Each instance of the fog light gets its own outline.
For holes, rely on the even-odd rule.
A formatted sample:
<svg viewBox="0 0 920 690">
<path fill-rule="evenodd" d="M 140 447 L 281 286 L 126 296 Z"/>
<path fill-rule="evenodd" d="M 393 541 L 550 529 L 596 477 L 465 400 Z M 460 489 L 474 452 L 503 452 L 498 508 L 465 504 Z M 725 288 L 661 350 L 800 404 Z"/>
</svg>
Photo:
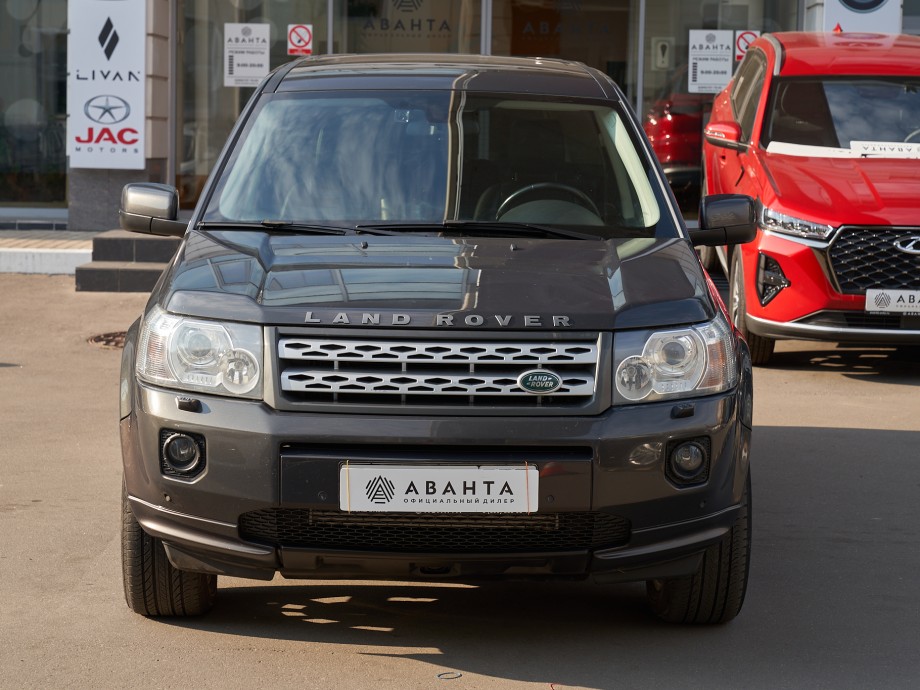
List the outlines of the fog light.
<svg viewBox="0 0 920 690">
<path fill-rule="evenodd" d="M 783 272 L 779 263 L 773 258 L 762 253 L 758 257 L 758 268 L 756 285 L 759 299 L 762 306 L 766 306 L 770 302 L 784 289 L 790 286 L 790 282 Z"/>
<path fill-rule="evenodd" d="M 167 437 L 163 444 L 163 460 L 174 471 L 183 474 L 188 474 L 194 471 L 201 459 L 201 451 L 196 440 L 186 434 L 174 433 Z"/>
<path fill-rule="evenodd" d="M 679 442 L 672 446 L 668 458 L 668 478 L 676 484 L 696 484 L 706 481 L 709 477 L 709 439 L 694 439 Z"/>
</svg>

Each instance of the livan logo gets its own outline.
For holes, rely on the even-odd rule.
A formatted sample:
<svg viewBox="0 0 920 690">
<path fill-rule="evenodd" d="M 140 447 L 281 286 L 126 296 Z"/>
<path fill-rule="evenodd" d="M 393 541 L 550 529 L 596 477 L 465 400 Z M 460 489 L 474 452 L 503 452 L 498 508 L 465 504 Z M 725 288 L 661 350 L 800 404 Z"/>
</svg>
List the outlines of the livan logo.
<svg viewBox="0 0 920 690">
<path fill-rule="evenodd" d="M 518 377 L 517 382 L 520 387 L 526 392 L 539 395 L 551 393 L 559 389 L 562 384 L 562 379 L 556 374 L 550 371 L 541 369 L 525 371 Z"/>
<path fill-rule="evenodd" d="M 98 40 L 100 46 L 103 50 L 107 60 L 111 58 L 119 41 L 119 36 L 110 17 L 107 19 L 99 35 Z"/>
<path fill-rule="evenodd" d="M 84 106 L 84 112 L 87 118 L 96 123 L 104 125 L 116 124 L 125 120 L 129 117 L 131 110 L 130 106 L 126 100 L 117 96 L 111 95 L 102 95 L 91 98 Z"/>
<path fill-rule="evenodd" d="M 384 505 L 390 502 L 395 496 L 395 487 L 392 481 L 383 476 L 377 476 L 369 481 L 366 486 L 366 495 L 370 502 L 379 505 Z"/>
<path fill-rule="evenodd" d="M 908 254 L 916 255 L 920 255 L 920 236 L 912 236 L 910 237 L 900 239 L 894 242 L 894 246 L 899 250 Z"/>
</svg>

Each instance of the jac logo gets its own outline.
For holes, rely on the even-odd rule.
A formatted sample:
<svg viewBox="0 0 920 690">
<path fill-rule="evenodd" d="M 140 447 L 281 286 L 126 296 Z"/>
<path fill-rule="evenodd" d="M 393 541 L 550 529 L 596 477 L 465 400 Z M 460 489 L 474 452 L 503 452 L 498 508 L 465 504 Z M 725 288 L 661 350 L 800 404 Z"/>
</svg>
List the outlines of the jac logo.
<svg viewBox="0 0 920 690">
<path fill-rule="evenodd" d="M 894 242 L 894 246 L 899 250 L 906 253 L 914 255 L 920 255 L 920 236 L 912 236 L 910 237 L 900 239 Z"/>
<path fill-rule="evenodd" d="M 97 129 L 93 127 L 89 127 L 84 135 L 75 137 L 76 142 L 83 144 L 99 144 L 104 143 L 128 145 L 136 144 L 139 140 L 139 132 L 134 128 L 123 128 L 118 130 L 114 130 L 108 127 L 104 127 Z"/>
<path fill-rule="evenodd" d="M 96 123 L 105 125 L 116 124 L 126 120 L 130 114 L 131 110 L 130 106 L 126 100 L 117 96 L 111 95 L 100 95 L 92 98 L 85 103 L 84 108 L 84 112 L 87 118 Z"/>
</svg>

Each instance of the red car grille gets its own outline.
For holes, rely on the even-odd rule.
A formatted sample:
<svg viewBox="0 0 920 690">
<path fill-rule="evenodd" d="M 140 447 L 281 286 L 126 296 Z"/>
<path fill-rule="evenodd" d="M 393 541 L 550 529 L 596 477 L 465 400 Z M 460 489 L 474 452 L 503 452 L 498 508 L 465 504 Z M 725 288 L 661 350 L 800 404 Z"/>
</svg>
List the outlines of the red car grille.
<svg viewBox="0 0 920 690">
<path fill-rule="evenodd" d="M 913 237 L 920 237 L 920 228 L 868 227 L 843 227 L 831 245 L 829 251 L 830 266 L 842 294 L 864 294 L 867 289 L 874 288 L 897 289 L 917 289 L 920 285 L 920 254 L 911 254 L 896 248 L 895 243 Z"/>
</svg>

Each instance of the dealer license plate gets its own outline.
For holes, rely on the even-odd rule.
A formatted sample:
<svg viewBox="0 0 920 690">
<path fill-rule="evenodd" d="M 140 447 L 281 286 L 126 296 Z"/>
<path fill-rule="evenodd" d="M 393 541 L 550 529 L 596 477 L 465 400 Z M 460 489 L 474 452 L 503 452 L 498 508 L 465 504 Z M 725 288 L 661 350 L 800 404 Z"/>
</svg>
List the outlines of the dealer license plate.
<svg viewBox="0 0 920 690">
<path fill-rule="evenodd" d="M 920 290 L 902 290 L 868 289 L 866 293 L 866 312 L 893 313 L 911 315 L 920 314 Z"/>
<path fill-rule="evenodd" d="M 340 508 L 347 511 L 453 513 L 528 513 L 537 511 L 539 474 L 536 466 L 523 463 L 519 465 L 446 467 L 442 466 L 343 465 L 340 470 Z"/>
</svg>

